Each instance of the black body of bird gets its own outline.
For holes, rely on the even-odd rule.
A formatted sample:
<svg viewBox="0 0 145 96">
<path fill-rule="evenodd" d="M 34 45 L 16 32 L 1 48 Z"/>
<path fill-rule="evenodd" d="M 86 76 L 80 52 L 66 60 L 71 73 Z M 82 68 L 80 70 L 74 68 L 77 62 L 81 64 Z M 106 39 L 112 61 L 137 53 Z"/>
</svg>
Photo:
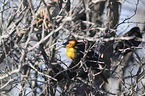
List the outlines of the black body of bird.
<svg viewBox="0 0 145 96">
<path fill-rule="evenodd" d="M 70 39 L 65 43 L 64 44 L 66 48 L 66 49 L 65 53 L 68 58 L 72 59 L 72 62 L 70 66 L 69 67 L 69 68 L 73 68 L 75 69 L 80 68 L 80 63 L 79 63 L 82 58 L 84 59 L 84 63 L 83 66 L 85 66 L 85 63 L 87 67 L 90 68 L 92 69 L 90 70 L 94 70 L 100 73 L 99 75 L 100 75 L 105 83 L 108 83 L 107 79 L 100 69 L 99 68 L 99 64 L 102 65 L 104 64 L 102 63 L 104 63 L 102 58 L 100 58 L 98 54 L 94 52 L 94 50 L 93 49 L 89 49 L 90 46 L 89 45 L 87 46 L 86 47 L 84 42 L 78 42 L 78 41 L 74 39 Z M 81 71 L 79 75 L 81 77 L 86 77 L 86 76 L 88 72 L 83 72 Z M 68 73 L 72 75 L 76 75 L 76 74 L 74 71 L 73 73 L 71 72 Z M 87 49 L 86 53 L 85 50 L 85 49 Z M 76 66 L 77 65 L 79 66 Z"/>
<path fill-rule="evenodd" d="M 132 39 L 128 40 L 123 40 L 118 43 L 115 49 L 117 53 L 124 53 L 124 55 L 125 55 L 130 52 L 134 50 L 135 47 L 138 47 L 141 42 L 140 38 L 141 40 L 142 38 L 142 34 L 140 32 L 140 28 L 138 27 L 133 27 L 130 31 L 124 34 L 123 36 L 126 37 L 134 36 Z M 125 52 L 122 51 L 125 50 Z"/>
</svg>

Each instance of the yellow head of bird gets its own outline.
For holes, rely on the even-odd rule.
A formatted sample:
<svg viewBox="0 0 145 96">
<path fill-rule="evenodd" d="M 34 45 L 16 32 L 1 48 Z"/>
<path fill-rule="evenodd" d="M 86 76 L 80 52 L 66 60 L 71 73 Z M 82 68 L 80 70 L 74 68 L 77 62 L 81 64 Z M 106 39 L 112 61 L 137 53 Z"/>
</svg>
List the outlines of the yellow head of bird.
<svg viewBox="0 0 145 96">
<path fill-rule="evenodd" d="M 65 43 L 62 45 L 65 45 L 66 49 L 67 47 L 70 48 L 74 47 L 77 42 L 75 39 L 71 39 L 69 40 Z"/>
<path fill-rule="evenodd" d="M 65 43 L 62 45 L 65 45 L 66 49 L 65 54 L 67 55 L 65 56 L 71 59 L 74 59 L 75 55 L 75 52 L 73 47 L 74 47 L 77 42 L 75 39 L 71 39 L 69 40 Z"/>
</svg>

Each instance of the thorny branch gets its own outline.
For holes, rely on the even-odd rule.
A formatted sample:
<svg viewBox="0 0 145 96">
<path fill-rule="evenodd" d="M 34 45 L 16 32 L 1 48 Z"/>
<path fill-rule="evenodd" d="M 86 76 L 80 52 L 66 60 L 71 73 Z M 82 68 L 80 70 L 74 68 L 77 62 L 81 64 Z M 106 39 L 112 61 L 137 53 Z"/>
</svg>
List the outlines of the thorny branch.
<svg viewBox="0 0 145 96">
<path fill-rule="evenodd" d="M 119 20 L 121 4 L 118 0 L 91 0 L 80 0 L 75 2 L 72 0 L 48 0 L 49 2 L 42 0 L 38 0 L 34 1 L 30 0 L 16 1 L 4 0 L 0 2 L 1 6 L 0 11 L 1 18 L 0 33 L 0 67 L 1 65 L 0 74 L 0 91 L 4 91 L 0 95 L 7 95 L 12 89 L 17 87 L 21 88 L 18 92 L 19 95 L 31 95 L 29 94 L 37 95 L 35 94 L 44 95 L 70 95 L 68 96 L 77 95 L 85 95 L 83 96 L 92 95 L 102 96 L 109 95 L 129 95 L 144 94 L 144 83 L 143 81 L 145 72 L 143 58 L 140 57 L 140 54 L 135 51 L 135 49 L 143 49 L 142 46 L 132 48 L 133 59 L 127 63 L 127 57 L 122 54 L 117 56 L 117 60 L 110 56 L 114 55 L 114 46 L 119 42 L 124 40 L 130 40 L 134 38 L 134 36 L 126 37 L 115 37 L 115 33 L 118 26 L 125 23 L 137 14 L 138 5 L 140 2 L 140 0 L 136 0 L 137 2 L 135 6 L 134 14 L 129 17 L 124 19 L 121 23 L 118 24 Z M 115 93 L 105 88 L 106 85 L 100 81 L 98 76 L 99 72 L 94 74 L 90 68 L 84 71 L 87 72 L 87 78 L 82 78 L 80 74 L 86 68 L 85 61 L 87 54 L 92 48 L 100 56 L 105 57 L 103 63 L 105 62 L 110 66 L 99 68 L 103 71 L 107 71 L 109 75 L 108 77 L 115 79 L 119 81 L 119 83 L 117 83 L 119 91 Z M 92 45 L 85 49 L 84 55 L 80 62 L 71 68 L 71 61 L 67 62 L 67 59 L 59 53 L 65 53 L 61 48 L 66 39 L 70 37 L 74 37 L 80 41 L 85 42 L 87 47 L 87 44 L 92 43 Z M 12 87 L 9 89 L 5 89 L 12 84 L 16 87 Z M 123 52 L 131 48 L 122 49 L 122 53 Z M 142 39 L 138 37 L 137 41 L 142 41 Z M 131 23 L 143 23 L 137 22 L 128 22 Z M 104 21 L 104 15 L 106 19 Z M 124 74 L 128 72 L 128 75 Z M 29 93 L 27 89 L 30 89 Z M 74 72 L 77 70 L 78 72 Z"/>
</svg>

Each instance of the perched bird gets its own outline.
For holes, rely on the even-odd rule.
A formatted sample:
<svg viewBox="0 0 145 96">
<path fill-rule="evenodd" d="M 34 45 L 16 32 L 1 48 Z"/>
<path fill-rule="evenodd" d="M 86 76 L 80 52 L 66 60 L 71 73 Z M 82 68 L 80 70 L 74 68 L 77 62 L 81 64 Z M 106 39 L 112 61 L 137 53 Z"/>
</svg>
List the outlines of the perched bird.
<svg viewBox="0 0 145 96">
<path fill-rule="evenodd" d="M 78 65 L 80 61 L 83 57 L 84 61 L 84 65 L 83 63 L 84 67 L 86 65 L 89 69 L 90 67 L 92 71 L 93 70 L 97 71 L 102 78 L 105 83 L 108 83 L 108 81 L 104 74 L 102 72 L 99 68 L 99 65 L 103 65 L 104 61 L 103 63 L 102 57 L 101 59 L 98 54 L 93 51 L 95 50 L 91 49 L 88 48 L 88 52 L 84 52 L 86 48 L 85 43 L 83 42 L 79 42 L 75 39 L 69 39 L 66 43 L 62 44 L 65 45 L 66 49 L 65 53 L 68 58 L 72 59 L 72 62 L 69 68 L 73 68 L 75 65 L 75 68 L 77 64 Z M 83 72 L 85 73 L 82 72 L 80 76 L 85 77 L 85 75 L 88 73 Z M 78 68 L 80 68 L 80 66 L 76 67 Z M 74 73 L 73 74 L 74 76 Z"/>
<path fill-rule="evenodd" d="M 141 42 L 142 36 L 142 34 L 140 32 L 140 28 L 138 27 L 133 27 L 131 30 L 123 35 L 124 37 L 128 37 L 133 36 L 133 38 L 129 40 L 123 40 L 119 42 L 118 43 L 115 49 L 117 53 L 124 53 L 124 55 L 125 55 L 130 52 L 134 50 L 135 47 L 138 47 Z"/>
</svg>

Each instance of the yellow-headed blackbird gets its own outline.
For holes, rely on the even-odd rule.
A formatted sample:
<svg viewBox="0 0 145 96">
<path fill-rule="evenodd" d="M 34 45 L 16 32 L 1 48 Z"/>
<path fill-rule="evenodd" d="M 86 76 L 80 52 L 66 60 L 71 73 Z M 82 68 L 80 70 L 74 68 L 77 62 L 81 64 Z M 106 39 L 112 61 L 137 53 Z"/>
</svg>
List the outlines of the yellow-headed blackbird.
<svg viewBox="0 0 145 96">
<path fill-rule="evenodd" d="M 133 39 L 127 40 L 123 40 L 117 44 L 117 45 L 115 49 L 118 53 L 122 53 L 123 51 L 124 55 L 125 55 L 130 52 L 133 51 L 133 50 L 136 46 L 137 48 L 140 43 L 141 43 L 142 35 L 140 32 L 140 28 L 138 27 L 133 27 L 131 30 L 123 35 L 125 37 L 134 36 Z"/>
<path fill-rule="evenodd" d="M 99 68 L 99 64 L 102 65 L 104 64 L 102 63 L 104 63 L 102 58 L 100 58 L 98 54 L 92 49 L 88 49 L 88 52 L 85 53 L 84 50 L 85 52 L 85 47 L 86 47 L 84 42 L 79 42 L 75 39 L 69 39 L 66 43 L 62 44 L 65 45 L 66 49 L 65 53 L 68 58 L 72 59 L 72 62 L 69 68 L 72 68 L 78 64 L 79 64 L 80 61 L 83 57 L 84 59 L 84 63 L 85 61 L 84 65 L 85 65 L 89 68 L 91 68 L 91 70 L 94 70 L 100 73 L 99 75 L 100 75 L 105 83 L 108 83 L 107 79 L 100 69 Z M 87 74 L 85 73 L 81 73 L 81 76 Z M 78 68 L 80 68 L 79 66 Z"/>
</svg>

